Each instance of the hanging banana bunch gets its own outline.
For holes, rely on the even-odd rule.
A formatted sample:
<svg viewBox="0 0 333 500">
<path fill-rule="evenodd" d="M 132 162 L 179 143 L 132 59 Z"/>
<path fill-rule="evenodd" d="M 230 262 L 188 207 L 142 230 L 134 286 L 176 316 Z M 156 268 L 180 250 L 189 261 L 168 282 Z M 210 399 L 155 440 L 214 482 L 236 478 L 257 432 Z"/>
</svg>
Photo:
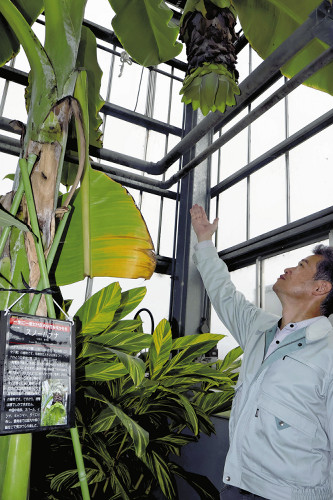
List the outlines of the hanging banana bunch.
<svg viewBox="0 0 333 500">
<path fill-rule="evenodd" d="M 237 83 L 238 73 L 235 68 L 236 58 L 234 43 L 238 38 L 234 29 L 236 22 L 236 11 L 232 6 L 230 0 L 188 0 L 181 19 L 180 38 L 186 45 L 188 61 L 188 69 L 180 94 L 183 94 L 182 101 L 186 104 L 192 103 L 193 110 L 200 108 L 203 114 L 207 115 L 209 111 L 225 111 L 226 106 L 231 106 L 235 104 L 235 96 L 240 94 Z"/>
</svg>

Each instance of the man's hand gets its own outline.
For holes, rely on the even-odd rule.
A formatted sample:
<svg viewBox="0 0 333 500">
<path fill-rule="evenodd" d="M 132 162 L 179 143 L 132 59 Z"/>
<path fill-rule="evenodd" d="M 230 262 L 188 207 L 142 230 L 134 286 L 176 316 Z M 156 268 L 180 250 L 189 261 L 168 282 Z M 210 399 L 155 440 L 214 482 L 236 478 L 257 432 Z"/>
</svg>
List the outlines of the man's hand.
<svg viewBox="0 0 333 500">
<path fill-rule="evenodd" d="M 195 204 L 190 210 L 192 226 L 198 238 L 198 242 L 212 239 L 212 236 L 217 229 L 218 225 L 218 217 L 211 223 L 209 222 L 206 214 L 203 208 L 199 205 Z"/>
</svg>

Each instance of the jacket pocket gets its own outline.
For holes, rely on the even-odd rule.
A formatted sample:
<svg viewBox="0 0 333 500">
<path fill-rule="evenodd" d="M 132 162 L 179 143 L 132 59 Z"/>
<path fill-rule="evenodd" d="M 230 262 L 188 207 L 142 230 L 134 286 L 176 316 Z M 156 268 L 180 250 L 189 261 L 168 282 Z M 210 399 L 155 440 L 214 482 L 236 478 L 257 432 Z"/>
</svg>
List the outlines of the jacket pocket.
<svg viewBox="0 0 333 500">
<path fill-rule="evenodd" d="M 268 412 L 272 414 L 279 423 L 278 430 L 285 429 L 289 427 L 292 427 L 303 433 L 309 437 L 314 439 L 317 429 L 317 425 L 312 421 L 308 418 L 302 415 L 291 408 L 286 406 L 263 393 L 260 397 L 258 402 L 258 406 L 264 409 Z"/>
<path fill-rule="evenodd" d="M 322 452 L 313 450 L 317 432 L 317 424 L 299 412 L 270 396 L 265 393 L 261 393 L 257 401 L 256 407 L 247 423 L 247 431 L 242 439 L 244 466 L 248 469 L 269 480 L 276 484 L 292 485 L 294 487 L 311 487 L 322 483 L 322 466 L 323 460 Z"/>
</svg>

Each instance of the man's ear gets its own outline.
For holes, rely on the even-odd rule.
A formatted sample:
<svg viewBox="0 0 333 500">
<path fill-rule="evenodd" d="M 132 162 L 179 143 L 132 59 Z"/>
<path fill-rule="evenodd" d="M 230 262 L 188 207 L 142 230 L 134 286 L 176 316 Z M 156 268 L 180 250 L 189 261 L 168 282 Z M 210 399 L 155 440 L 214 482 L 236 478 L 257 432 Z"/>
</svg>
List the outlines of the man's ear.
<svg viewBox="0 0 333 500">
<path fill-rule="evenodd" d="M 332 289 L 332 285 L 330 282 L 323 280 L 316 280 L 315 285 L 313 292 L 313 294 L 319 296 L 323 295 L 327 295 L 331 290 Z"/>
</svg>

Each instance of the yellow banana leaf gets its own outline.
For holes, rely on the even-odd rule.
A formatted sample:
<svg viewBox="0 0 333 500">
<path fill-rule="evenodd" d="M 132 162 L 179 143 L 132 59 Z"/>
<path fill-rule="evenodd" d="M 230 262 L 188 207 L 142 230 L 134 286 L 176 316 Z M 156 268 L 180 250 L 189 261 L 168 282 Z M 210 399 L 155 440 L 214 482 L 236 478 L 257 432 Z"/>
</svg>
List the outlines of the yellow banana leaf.
<svg viewBox="0 0 333 500">
<path fill-rule="evenodd" d="M 311 12 L 321 3 L 320 0 L 304 0 L 300 1 L 290 0 L 231 0 L 236 10 L 245 35 L 251 45 L 264 60 L 267 57 L 306 20 Z M 322 52 L 328 48 L 328 45 L 318 39 L 314 39 L 286 64 L 281 69 L 282 74 L 289 78 L 293 76 L 309 63 L 319 56 Z M 333 94 L 333 63 L 331 63 L 306 80 L 305 84 L 314 88 Z"/>
<path fill-rule="evenodd" d="M 86 276 L 106 276 L 132 278 L 150 278 L 155 268 L 155 257 L 153 251 L 153 245 L 145 223 L 140 212 L 126 189 L 103 173 L 95 171 L 89 167 L 89 192 L 90 202 L 88 206 L 88 215 L 83 221 L 82 210 L 82 192 L 80 188 L 73 204 L 74 208 L 66 237 L 60 246 L 60 255 L 55 270 L 55 280 L 59 286 L 82 280 Z"/>
</svg>

